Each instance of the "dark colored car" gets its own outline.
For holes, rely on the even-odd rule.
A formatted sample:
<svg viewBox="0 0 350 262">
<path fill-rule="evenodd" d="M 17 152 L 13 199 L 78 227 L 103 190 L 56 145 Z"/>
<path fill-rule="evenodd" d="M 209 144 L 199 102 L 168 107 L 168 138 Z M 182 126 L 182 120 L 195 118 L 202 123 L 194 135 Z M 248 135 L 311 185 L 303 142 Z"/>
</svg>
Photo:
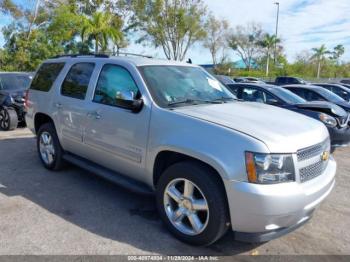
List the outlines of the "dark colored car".
<svg viewBox="0 0 350 262">
<path fill-rule="evenodd" d="M 315 83 L 312 85 L 320 86 L 334 93 L 342 98 L 346 101 L 350 101 L 350 89 L 343 84 L 342 85 L 338 84 L 322 83 Z"/>
<path fill-rule="evenodd" d="M 328 90 L 324 88 L 319 86 L 309 85 L 291 85 L 287 86 L 282 87 L 291 91 L 297 95 L 303 98 L 307 101 L 327 101 L 337 105 L 343 108 L 345 111 L 350 112 L 350 103 L 349 103 L 339 96 Z"/>
<path fill-rule="evenodd" d="M 277 77 L 275 80 L 274 85 L 282 85 L 299 84 L 307 84 L 307 82 L 300 78 L 296 77 L 287 77 L 283 76 L 285 77 Z"/>
<path fill-rule="evenodd" d="M 257 83 L 261 84 L 265 83 L 260 79 L 255 77 L 237 77 L 239 78 L 234 78 L 234 81 L 238 83 Z"/>
<path fill-rule="evenodd" d="M 221 83 L 225 85 L 229 84 L 233 84 L 236 82 L 233 79 L 228 76 L 222 75 L 215 75 L 215 76 Z"/>
<path fill-rule="evenodd" d="M 25 124 L 24 114 L 25 114 L 24 110 L 25 92 L 29 87 L 32 76 L 28 73 L 0 73 L 0 128 L 6 131 L 16 129 L 19 123 L 23 125 Z"/>
<path fill-rule="evenodd" d="M 345 84 L 346 84 L 350 85 L 350 79 L 344 79 L 340 81 L 340 83 Z"/>
<path fill-rule="evenodd" d="M 237 97 L 237 98 L 245 101 L 258 102 L 273 105 L 306 115 L 322 122 L 325 124 L 329 131 L 331 139 L 332 150 L 340 146 L 344 146 L 350 143 L 350 137 L 349 114 L 339 106 L 325 101 L 319 102 L 309 102 L 289 91 L 281 87 L 272 85 L 250 84 L 245 84 L 236 84 L 228 85 L 228 87 Z"/>
</svg>

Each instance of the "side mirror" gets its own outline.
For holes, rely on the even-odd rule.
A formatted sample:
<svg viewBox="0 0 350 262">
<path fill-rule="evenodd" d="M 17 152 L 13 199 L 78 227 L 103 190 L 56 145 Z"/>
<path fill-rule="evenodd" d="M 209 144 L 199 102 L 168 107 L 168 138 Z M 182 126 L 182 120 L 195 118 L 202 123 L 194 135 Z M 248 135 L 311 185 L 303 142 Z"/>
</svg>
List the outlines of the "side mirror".
<svg viewBox="0 0 350 262">
<path fill-rule="evenodd" d="M 140 112 L 143 106 L 143 100 L 141 99 L 136 99 L 134 92 L 130 91 L 118 91 L 116 94 L 116 105 L 125 109 L 131 110 L 133 113 L 137 113 Z"/>
</svg>

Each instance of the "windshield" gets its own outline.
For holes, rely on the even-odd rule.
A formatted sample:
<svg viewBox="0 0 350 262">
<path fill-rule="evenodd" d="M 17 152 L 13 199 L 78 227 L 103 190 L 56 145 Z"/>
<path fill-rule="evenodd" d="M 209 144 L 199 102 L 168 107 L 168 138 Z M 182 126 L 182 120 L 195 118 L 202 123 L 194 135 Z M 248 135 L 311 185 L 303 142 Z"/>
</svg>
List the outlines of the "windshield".
<svg viewBox="0 0 350 262">
<path fill-rule="evenodd" d="M 30 77 L 27 75 L 23 75 L 10 74 L 6 75 L 0 75 L 0 89 L 5 90 L 25 89 L 29 88 L 30 81 Z"/>
<path fill-rule="evenodd" d="M 328 90 L 323 88 L 319 88 L 318 90 L 317 88 L 317 92 L 325 98 L 331 102 L 336 103 L 338 103 L 347 102 L 339 96 Z"/>
<path fill-rule="evenodd" d="M 187 104 L 212 102 L 225 101 L 236 99 L 236 97 L 223 85 L 219 81 L 204 70 L 200 68 L 187 66 L 163 66 L 143 66 L 139 68 L 148 86 L 151 93 L 157 104 L 163 107 L 168 107 L 174 105 L 183 106 Z"/>
<path fill-rule="evenodd" d="M 270 91 L 272 93 L 278 97 L 285 102 L 289 104 L 297 104 L 304 103 L 307 101 L 290 91 L 282 88 L 274 87 L 275 88 L 271 88 Z"/>
</svg>

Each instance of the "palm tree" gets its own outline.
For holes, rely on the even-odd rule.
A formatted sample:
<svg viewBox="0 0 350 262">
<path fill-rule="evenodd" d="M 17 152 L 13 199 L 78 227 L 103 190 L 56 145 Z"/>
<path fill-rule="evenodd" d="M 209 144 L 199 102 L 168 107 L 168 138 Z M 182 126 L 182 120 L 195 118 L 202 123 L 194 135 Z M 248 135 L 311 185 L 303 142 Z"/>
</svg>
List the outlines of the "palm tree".
<svg viewBox="0 0 350 262">
<path fill-rule="evenodd" d="M 281 40 L 274 35 L 265 34 L 263 38 L 259 43 L 265 50 L 266 52 L 267 61 L 266 62 L 266 77 L 268 77 L 269 73 L 269 66 L 271 53 L 275 45 L 281 42 Z"/>
<path fill-rule="evenodd" d="M 332 57 L 332 59 L 334 59 L 338 65 L 339 63 L 339 59 L 345 52 L 345 47 L 341 44 L 338 45 L 333 48 Z"/>
<path fill-rule="evenodd" d="M 82 41 L 84 42 L 85 37 L 88 39 L 93 39 L 95 42 L 95 53 L 98 53 L 100 46 L 104 50 L 108 47 L 108 40 L 112 40 L 113 42 L 120 41 L 123 37 L 122 31 L 121 29 L 122 23 L 119 17 L 115 16 L 108 12 L 94 12 L 91 17 L 84 19 L 82 33 Z"/>
<path fill-rule="evenodd" d="M 320 78 L 321 68 L 322 61 L 324 61 L 326 57 L 327 54 L 330 54 L 330 50 L 329 52 L 324 44 L 320 46 L 322 47 L 316 48 L 312 48 L 312 50 L 314 53 L 312 57 L 311 58 L 316 60 L 317 62 L 317 78 Z"/>
</svg>

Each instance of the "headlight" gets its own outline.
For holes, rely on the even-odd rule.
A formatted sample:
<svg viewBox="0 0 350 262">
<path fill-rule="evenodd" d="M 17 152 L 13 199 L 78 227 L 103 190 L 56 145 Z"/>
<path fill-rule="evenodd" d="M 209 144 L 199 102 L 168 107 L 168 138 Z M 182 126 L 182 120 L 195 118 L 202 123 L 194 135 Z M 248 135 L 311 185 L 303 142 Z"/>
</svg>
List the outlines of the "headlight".
<svg viewBox="0 0 350 262">
<path fill-rule="evenodd" d="M 270 184 L 288 182 L 295 181 L 295 174 L 294 167 L 293 158 L 291 154 L 266 154 L 246 152 L 245 156 L 246 160 L 246 167 L 247 171 L 248 181 L 252 183 L 265 184 Z"/>
<path fill-rule="evenodd" d="M 326 114 L 322 113 L 319 114 L 319 119 L 325 124 L 328 126 L 332 127 L 336 127 L 337 126 L 337 122 L 335 118 Z"/>
</svg>

